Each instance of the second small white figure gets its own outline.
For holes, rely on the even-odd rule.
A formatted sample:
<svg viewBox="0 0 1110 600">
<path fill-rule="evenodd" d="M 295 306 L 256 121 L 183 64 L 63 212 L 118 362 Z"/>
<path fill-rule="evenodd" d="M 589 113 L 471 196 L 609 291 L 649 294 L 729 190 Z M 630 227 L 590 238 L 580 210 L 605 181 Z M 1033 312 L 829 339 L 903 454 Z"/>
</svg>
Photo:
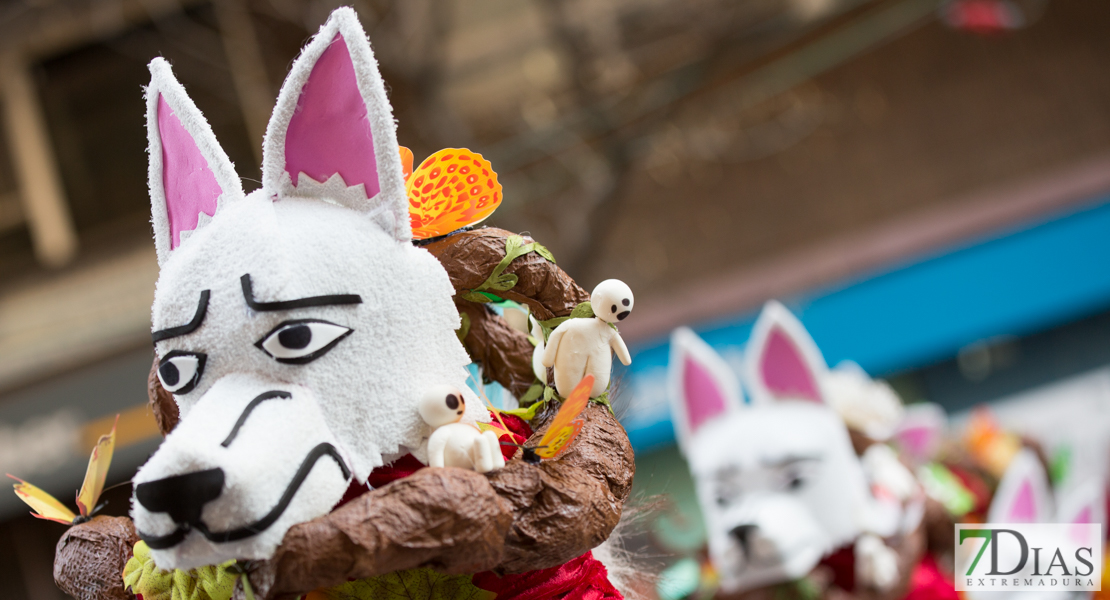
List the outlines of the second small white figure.
<svg viewBox="0 0 1110 600">
<path fill-rule="evenodd" d="M 613 351 L 624 365 L 630 365 L 631 359 L 628 350 L 619 333 L 611 325 L 627 317 L 633 308 L 634 300 L 630 288 L 621 280 L 609 279 L 597 284 L 591 295 L 591 305 L 596 318 L 573 318 L 563 322 L 552 331 L 542 355 L 542 366 L 554 368 L 555 389 L 561 397 L 567 397 L 577 384 L 588 374 L 594 376 L 595 382 L 590 393 L 591 399 L 600 396 L 609 386 Z"/>
<path fill-rule="evenodd" d="M 459 422 L 465 412 L 465 398 L 456 388 L 441 384 L 430 389 L 421 400 L 418 409 L 422 419 L 434 429 L 427 443 L 429 467 L 457 467 L 471 469 L 481 474 L 504 467 L 505 463 L 497 436 L 493 431 L 482 432 L 473 425 Z"/>
</svg>

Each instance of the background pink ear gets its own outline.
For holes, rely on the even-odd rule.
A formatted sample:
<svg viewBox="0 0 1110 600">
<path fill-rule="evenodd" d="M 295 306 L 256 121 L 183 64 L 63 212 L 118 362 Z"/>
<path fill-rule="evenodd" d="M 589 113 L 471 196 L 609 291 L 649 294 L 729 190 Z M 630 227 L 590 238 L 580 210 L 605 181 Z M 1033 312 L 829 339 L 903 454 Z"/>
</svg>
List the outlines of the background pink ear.
<svg viewBox="0 0 1110 600">
<path fill-rule="evenodd" d="M 707 423 L 739 409 L 741 405 L 741 394 L 738 380 L 732 370 L 718 354 L 692 331 L 686 328 L 678 328 L 672 334 L 668 379 L 672 418 L 678 440 L 684 448 L 691 436 Z"/>
<path fill-rule="evenodd" d="M 763 402 L 789 399 L 824 402 L 820 383 L 829 369 L 816 345 L 800 322 L 780 303 L 773 301 L 766 303 L 755 325 L 746 351 L 745 374 L 755 402 Z"/>
<path fill-rule="evenodd" d="M 988 523 L 1040 523 L 1047 522 L 1052 518 L 1053 512 L 1051 491 L 1043 465 L 1032 450 L 1025 448 L 1017 453 L 1009 465 L 1000 482 L 988 512 Z"/>
<path fill-rule="evenodd" d="M 335 10 L 294 63 L 281 91 L 264 140 L 263 187 L 280 197 L 323 198 L 367 213 L 398 240 L 409 241 L 411 235 L 401 162 L 392 113 L 377 64 L 365 35 L 353 10 L 346 7 Z"/>
<path fill-rule="evenodd" d="M 920 465 L 930 461 L 939 449 L 947 422 L 945 411 L 939 405 L 931 403 L 919 403 L 906 406 L 905 414 L 894 435 L 894 439 L 901 453 L 915 465 Z"/>
<path fill-rule="evenodd" d="M 151 83 L 146 92 L 149 153 L 149 180 L 156 248 L 160 265 L 164 263 L 172 251 L 179 247 L 188 235 L 205 224 L 223 204 L 243 196 L 241 184 L 232 164 L 216 140 L 208 123 L 173 75 L 170 65 L 161 57 L 150 62 Z"/>
<path fill-rule="evenodd" d="M 1106 524 L 1106 507 L 1105 484 L 1101 478 L 1091 478 L 1061 493 L 1057 503 L 1058 509 L 1055 522 L 1076 525 L 1100 523 Z M 1074 541 L 1085 545 L 1097 541 L 1088 539 L 1087 533 L 1084 528 L 1073 527 L 1069 533 L 1069 537 Z"/>
</svg>

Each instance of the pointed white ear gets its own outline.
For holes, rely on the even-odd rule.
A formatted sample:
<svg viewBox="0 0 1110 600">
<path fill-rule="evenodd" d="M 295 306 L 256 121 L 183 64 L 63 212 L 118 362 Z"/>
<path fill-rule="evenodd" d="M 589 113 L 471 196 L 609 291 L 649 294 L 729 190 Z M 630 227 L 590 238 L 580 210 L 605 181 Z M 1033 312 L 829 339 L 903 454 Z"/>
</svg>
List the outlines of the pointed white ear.
<svg viewBox="0 0 1110 600">
<path fill-rule="evenodd" d="M 1058 508 L 1056 522 L 1061 523 L 1078 524 L 1105 523 L 1106 513 L 1104 483 L 1099 479 L 1090 479 L 1060 494 L 1057 504 Z"/>
<path fill-rule="evenodd" d="M 1003 476 L 992 500 L 988 513 L 988 523 L 1042 523 L 1050 521 L 1053 514 L 1052 497 L 1044 468 L 1034 452 L 1028 448 L 1024 448 L 1015 455 Z"/>
<path fill-rule="evenodd" d="M 149 166 L 148 176 L 152 207 L 152 217 L 158 261 L 161 266 L 192 232 L 202 227 L 227 203 L 243 197 L 242 187 L 233 165 L 217 141 L 208 123 L 173 74 L 169 62 L 156 57 L 149 65 L 151 83 L 146 89 Z"/>
<path fill-rule="evenodd" d="M 668 388 L 673 423 L 678 441 L 685 452 L 688 441 L 704 423 L 741 409 L 741 394 L 739 380 L 722 357 L 692 331 L 686 328 L 679 328 L 672 333 L 670 363 L 668 369 Z"/>
<path fill-rule="evenodd" d="M 777 301 L 770 301 L 764 307 L 754 326 L 745 355 L 745 382 L 755 403 L 783 400 L 797 400 L 824 402 L 822 381 L 829 369 L 818 348 L 804 327 L 793 314 Z"/>
<path fill-rule="evenodd" d="M 365 34 L 352 8 L 343 7 L 335 10 L 294 63 L 281 91 L 264 139 L 263 187 L 278 197 L 323 198 L 366 213 L 399 241 L 410 241 L 411 231 L 399 147 L 396 139 L 395 124 L 379 69 Z"/>
<path fill-rule="evenodd" d="M 894 435 L 894 439 L 900 451 L 915 465 L 921 465 L 932 459 L 939 449 L 948 418 L 943 408 L 933 403 L 919 403 L 906 406 L 903 418 Z"/>
</svg>

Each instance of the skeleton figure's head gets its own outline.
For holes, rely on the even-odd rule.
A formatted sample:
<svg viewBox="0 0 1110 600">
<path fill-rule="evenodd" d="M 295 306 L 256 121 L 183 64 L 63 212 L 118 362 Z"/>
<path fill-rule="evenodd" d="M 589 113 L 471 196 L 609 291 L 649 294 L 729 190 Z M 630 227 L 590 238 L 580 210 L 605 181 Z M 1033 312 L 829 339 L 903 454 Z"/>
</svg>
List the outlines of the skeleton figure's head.
<svg viewBox="0 0 1110 600">
<path fill-rule="evenodd" d="M 597 317 L 608 323 L 615 323 L 623 320 L 629 316 L 634 306 L 634 298 L 631 290 L 628 285 L 618 279 L 609 279 L 601 282 L 594 288 L 591 294 L 591 305 Z"/>
<path fill-rule="evenodd" d="M 447 274 L 433 256 L 412 245 L 395 125 L 375 59 L 352 10 L 337 9 L 296 61 L 282 89 L 264 143 L 263 188 L 247 196 L 209 126 L 161 58 L 151 63 L 152 80 L 147 92 L 152 213 L 160 272 L 152 315 L 159 380 L 178 402 L 182 420 L 136 477 L 132 516 L 160 568 L 188 568 L 235 559 L 268 558 L 291 526 L 329 512 L 354 480 L 361 482 L 390 455 L 412 451 L 421 457 L 429 430 L 416 409 L 422 395 L 435 384 L 465 389 L 467 357 L 454 332 L 459 323 Z M 481 416 L 481 402 L 461 402 L 469 422 Z"/>
<path fill-rule="evenodd" d="M 751 404 L 744 404 L 738 379 L 722 358 L 690 330 L 680 329 L 673 334 L 670 373 L 672 413 L 680 446 L 690 465 L 708 531 L 710 555 L 726 592 L 745 590 L 799 578 L 807 574 L 826 553 L 854 540 L 865 527 L 871 499 L 861 465 L 854 453 L 843 421 L 827 404 L 823 381 L 827 368 L 818 349 L 799 322 L 781 305 L 769 302 L 757 322 L 747 348 L 745 364 Z"/>
</svg>

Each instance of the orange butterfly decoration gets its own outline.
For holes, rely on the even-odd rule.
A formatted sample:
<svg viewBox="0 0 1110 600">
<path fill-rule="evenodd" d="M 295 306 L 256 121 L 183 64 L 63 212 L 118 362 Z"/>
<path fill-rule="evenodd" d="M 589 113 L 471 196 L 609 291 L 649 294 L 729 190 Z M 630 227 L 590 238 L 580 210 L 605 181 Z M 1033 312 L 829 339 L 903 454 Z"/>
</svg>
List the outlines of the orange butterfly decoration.
<svg viewBox="0 0 1110 600">
<path fill-rule="evenodd" d="M 402 146 L 400 150 L 405 177 L 413 239 L 421 240 L 444 235 L 465 227 L 477 224 L 490 216 L 502 201 L 502 188 L 490 163 L 480 155 L 467 149 L 447 148 L 434 153 L 423 161 L 414 172 L 413 167 L 413 152 Z"/>
<path fill-rule="evenodd" d="M 590 394 L 595 378 L 591 375 L 586 375 L 573 390 L 561 406 L 549 427 L 536 446 L 524 446 L 523 460 L 532 464 L 537 464 L 544 460 L 549 460 L 557 458 L 565 452 L 577 436 L 586 422 L 579 417 L 590 401 Z"/>
<path fill-rule="evenodd" d="M 91 454 L 83 483 L 76 497 L 79 514 L 75 513 L 47 492 L 10 474 L 7 476 L 19 482 L 13 485 L 16 495 L 35 511 L 32 515 L 37 518 L 54 521 L 68 525 L 81 523 L 89 520 L 99 507 L 96 503 L 103 491 L 106 478 L 113 454 L 116 437 L 116 425 L 113 426 L 111 433 L 100 436 Z M 117 414 L 116 424 L 119 418 Z"/>
</svg>

